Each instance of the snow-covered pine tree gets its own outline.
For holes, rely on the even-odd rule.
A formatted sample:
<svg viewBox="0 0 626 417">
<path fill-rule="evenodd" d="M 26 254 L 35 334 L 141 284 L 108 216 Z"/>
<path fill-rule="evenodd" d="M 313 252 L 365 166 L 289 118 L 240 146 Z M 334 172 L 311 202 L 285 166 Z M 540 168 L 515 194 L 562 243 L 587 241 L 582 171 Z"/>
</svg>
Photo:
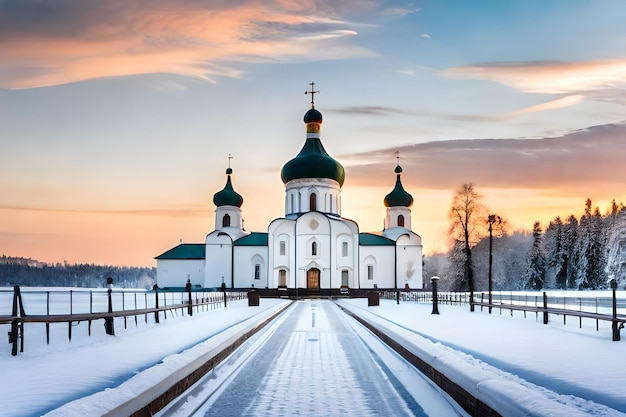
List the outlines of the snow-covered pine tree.
<svg viewBox="0 0 626 417">
<path fill-rule="evenodd" d="M 566 269 L 564 266 L 565 261 L 564 257 L 562 237 L 563 231 L 563 223 L 559 215 L 554 220 L 550 222 L 544 234 L 543 241 L 545 250 L 546 266 L 554 276 L 554 284 L 556 288 L 565 289 L 566 287 Z"/>
<path fill-rule="evenodd" d="M 607 280 L 610 277 L 615 278 L 618 282 L 621 289 L 626 285 L 626 210 L 621 203 L 616 213 L 612 213 L 609 217 L 605 218 L 605 228 L 607 231 Z"/>
<path fill-rule="evenodd" d="M 605 232 L 603 226 L 603 220 L 598 207 L 592 212 L 591 200 L 587 199 L 585 205 L 585 211 L 579 222 L 579 229 L 577 246 L 578 264 L 576 276 L 576 286 L 581 289 L 597 289 L 606 286 L 606 258 L 605 243 L 606 245 Z"/>
<path fill-rule="evenodd" d="M 527 268 L 523 278 L 526 289 L 539 290 L 544 287 L 545 279 L 545 257 L 543 251 L 541 237 L 542 239 L 542 230 L 540 222 L 536 221 L 533 226 L 533 245 L 527 259 Z"/>
<path fill-rule="evenodd" d="M 575 288 L 577 275 L 576 273 L 578 264 L 577 242 L 578 234 L 578 221 L 574 215 L 570 215 L 563 226 L 562 231 L 562 243 L 561 250 L 563 275 L 565 279 L 566 288 Z"/>
</svg>

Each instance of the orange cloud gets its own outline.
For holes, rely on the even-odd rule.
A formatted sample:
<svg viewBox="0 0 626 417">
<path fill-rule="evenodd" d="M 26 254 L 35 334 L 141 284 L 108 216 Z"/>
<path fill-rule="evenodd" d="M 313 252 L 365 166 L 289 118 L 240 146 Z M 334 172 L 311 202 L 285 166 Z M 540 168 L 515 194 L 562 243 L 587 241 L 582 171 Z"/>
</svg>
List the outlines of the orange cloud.
<svg viewBox="0 0 626 417">
<path fill-rule="evenodd" d="M 579 103 L 584 100 L 585 96 L 580 94 L 575 95 L 571 95 L 557 99 L 541 104 L 520 109 L 514 112 L 510 113 L 510 115 L 514 116 L 544 111 L 548 110 L 552 110 L 562 108 L 569 107 Z"/>
<path fill-rule="evenodd" d="M 177 3 L 157 4 L 147 1 L 139 1 L 125 7 L 107 2 L 81 2 L 64 9 L 62 3 L 50 3 L 45 11 L 34 2 L 26 1 L 14 10 L 3 12 L 0 17 L 0 88 L 30 88 L 68 83 L 94 78 L 151 73 L 172 73 L 211 81 L 218 76 L 237 77 L 243 72 L 235 66 L 239 62 L 307 60 L 314 56 L 319 59 L 340 59 L 371 54 L 367 50 L 349 44 L 343 39 L 357 34 L 352 25 L 339 19 L 326 17 L 334 14 L 312 2 L 293 2 L 280 1 L 273 3 L 248 2 L 233 4 L 226 2 L 209 7 L 184 5 Z"/>
<path fill-rule="evenodd" d="M 626 59 L 614 59 L 582 62 L 564 62 L 494 63 L 452 68 L 442 71 L 445 76 L 460 78 L 474 78 L 494 81 L 527 93 L 566 94 L 579 92 L 599 90 L 611 87 L 626 85 L 626 80 L 623 75 L 626 71 Z"/>
</svg>

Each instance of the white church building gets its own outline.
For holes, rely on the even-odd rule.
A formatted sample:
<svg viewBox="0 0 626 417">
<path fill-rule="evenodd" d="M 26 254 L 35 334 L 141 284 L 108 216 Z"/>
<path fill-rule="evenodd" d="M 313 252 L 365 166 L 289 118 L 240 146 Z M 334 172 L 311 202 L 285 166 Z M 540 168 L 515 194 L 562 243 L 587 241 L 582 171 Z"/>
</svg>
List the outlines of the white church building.
<svg viewBox="0 0 626 417">
<path fill-rule="evenodd" d="M 399 164 L 395 167 L 395 186 L 381 201 L 387 209 L 383 231 L 376 233 L 362 233 L 355 221 L 341 217 L 341 190 L 345 177 L 344 167 L 327 153 L 321 141 L 322 114 L 316 109 L 312 99 L 310 109 L 305 113 L 306 136 L 303 147 L 297 155 L 282 167 L 281 176 L 285 189 L 285 214 L 270 223 L 266 232 L 249 232 L 244 230 L 242 214 L 243 197 L 234 190 L 231 177 L 232 168 L 226 169 L 226 183 L 223 189 L 214 195 L 215 213 L 215 230 L 208 234 L 203 243 L 191 244 L 183 243 L 157 256 L 157 283 L 160 288 L 184 287 L 188 279 L 194 287 L 213 288 L 262 289 L 292 292 L 298 289 L 307 294 L 344 294 L 352 290 L 422 288 L 422 238 L 412 231 L 411 207 L 414 198 L 403 188 L 401 181 L 402 169 Z M 393 178 L 390 174 L 390 187 Z"/>
</svg>

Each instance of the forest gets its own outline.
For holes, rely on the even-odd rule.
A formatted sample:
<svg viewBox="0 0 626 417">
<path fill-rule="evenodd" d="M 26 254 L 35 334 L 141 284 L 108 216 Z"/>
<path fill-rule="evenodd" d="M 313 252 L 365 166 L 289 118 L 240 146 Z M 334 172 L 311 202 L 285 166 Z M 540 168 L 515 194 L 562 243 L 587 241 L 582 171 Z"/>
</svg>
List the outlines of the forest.
<svg viewBox="0 0 626 417">
<path fill-rule="evenodd" d="M 16 285 L 38 287 L 54 286 L 73 287 L 85 287 L 94 288 L 105 287 L 107 277 L 113 277 L 113 286 L 124 288 L 151 288 L 156 281 L 156 268 L 96 265 L 92 264 L 70 264 L 66 262 L 53 264 L 49 264 L 32 259 L 2 255 L 0 259 L 0 287 Z"/>
<path fill-rule="evenodd" d="M 609 280 L 616 279 L 620 289 L 626 287 L 626 207 L 613 201 L 605 214 L 587 198 L 581 216 L 570 215 L 564 218 L 557 216 L 544 227 L 536 221 L 531 231 L 508 231 L 505 219 L 493 214 L 481 204 L 479 195 L 471 184 L 465 184 L 457 192 L 450 210 L 452 247 L 448 253 L 436 254 L 424 257 L 423 280 L 425 287 L 429 287 L 432 275 L 440 277 L 439 289 L 446 291 L 488 291 L 490 251 L 492 262 L 491 270 L 492 290 L 501 291 L 560 289 L 592 290 L 609 288 Z M 491 221 L 497 219 L 497 226 Z"/>
</svg>

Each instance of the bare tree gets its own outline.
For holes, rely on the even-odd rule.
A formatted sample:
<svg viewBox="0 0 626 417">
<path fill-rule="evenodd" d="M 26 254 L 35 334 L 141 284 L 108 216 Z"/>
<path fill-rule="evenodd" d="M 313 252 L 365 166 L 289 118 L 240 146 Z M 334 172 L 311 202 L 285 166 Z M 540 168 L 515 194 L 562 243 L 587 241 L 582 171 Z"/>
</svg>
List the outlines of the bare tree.
<svg viewBox="0 0 626 417">
<path fill-rule="evenodd" d="M 470 310 L 474 312 L 474 293 L 475 289 L 474 274 L 474 266 L 472 260 L 472 248 L 481 238 L 485 230 L 485 221 L 488 217 L 486 208 L 481 202 L 482 197 L 475 191 L 473 183 L 465 183 L 455 192 L 449 213 L 449 217 L 451 221 L 450 234 L 452 238 L 456 241 L 463 255 L 462 260 L 463 264 L 462 266 L 463 276 L 461 285 L 468 287 L 470 294 Z"/>
</svg>

